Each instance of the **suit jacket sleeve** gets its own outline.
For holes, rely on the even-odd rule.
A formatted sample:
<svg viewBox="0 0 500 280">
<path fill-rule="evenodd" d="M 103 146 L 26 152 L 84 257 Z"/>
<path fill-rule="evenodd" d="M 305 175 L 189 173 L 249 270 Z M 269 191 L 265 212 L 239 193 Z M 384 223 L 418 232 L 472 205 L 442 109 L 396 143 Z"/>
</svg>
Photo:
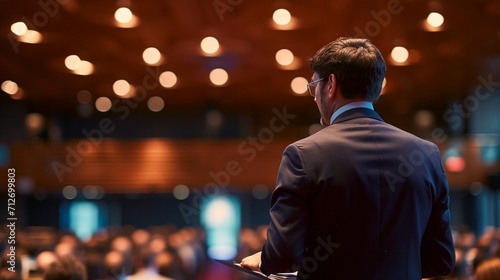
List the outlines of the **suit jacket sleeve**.
<svg viewBox="0 0 500 280">
<path fill-rule="evenodd" d="M 271 220 L 268 230 L 268 237 L 262 249 L 261 266 L 262 272 L 266 274 L 298 270 L 298 266 L 301 262 L 303 257 L 305 245 L 305 236 L 308 225 L 308 208 L 306 200 L 308 196 L 307 183 L 304 164 L 298 147 L 294 145 L 289 145 L 284 152 L 278 175 L 276 188 L 273 193 L 271 200 L 270 214 Z"/>
<path fill-rule="evenodd" d="M 453 270 L 455 263 L 455 251 L 450 227 L 449 194 L 449 189 L 445 173 L 441 163 L 441 159 L 437 147 L 434 147 L 435 151 L 433 161 L 435 164 L 435 168 L 439 174 L 437 176 L 435 196 L 430 217 L 423 238 L 421 246 L 421 255 L 422 277 L 443 276 L 450 274 Z"/>
</svg>

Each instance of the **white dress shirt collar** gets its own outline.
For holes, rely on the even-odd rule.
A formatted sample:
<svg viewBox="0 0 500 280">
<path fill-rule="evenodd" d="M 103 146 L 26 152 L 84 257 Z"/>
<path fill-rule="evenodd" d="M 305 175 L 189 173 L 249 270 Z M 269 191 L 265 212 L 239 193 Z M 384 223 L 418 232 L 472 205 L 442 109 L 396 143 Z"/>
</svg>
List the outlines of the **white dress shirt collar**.
<svg viewBox="0 0 500 280">
<path fill-rule="evenodd" d="M 365 108 L 369 109 L 374 110 L 373 104 L 371 102 L 363 101 L 358 101 L 360 102 L 355 102 L 349 103 L 343 106 L 333 113 L 330 120 L 330 124 L 332 124 L 337 117 L 341 114 L 349 110 L 356 108 Z"/>
</svg>

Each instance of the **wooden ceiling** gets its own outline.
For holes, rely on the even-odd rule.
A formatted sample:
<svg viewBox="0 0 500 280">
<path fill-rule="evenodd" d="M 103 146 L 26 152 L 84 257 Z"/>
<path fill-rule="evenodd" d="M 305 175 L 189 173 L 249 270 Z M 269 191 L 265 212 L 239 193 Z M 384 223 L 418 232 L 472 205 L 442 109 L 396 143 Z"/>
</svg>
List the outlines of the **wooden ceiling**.
<svg viewBox="0 0 500 280">
<path fill-rule="evenodd" d="M 407 114 L 420 109 L 428 109 L 440 114 L 451 100 L 463 100 L 478 83 L 478 76 L 488 77 L 492 72 L 494 80 L 500 72 L 499 63 L 493 63 L 500 53 L 500 2 L 496 0 L 417 1 L 399 0 L 352 1 L 345 0 L 325 1 L 317 0 L 305 1 L 183 0 L 111 1 L 89 0 L 51 0 L 29 1 L 1 0 L 0 6 L 0 81 L 14 80 L 25 93 L 20 101 L 31 111 L 47 114 L 77 114 L 77 93 L 82 90 L 91 91 L 93 100 L 103 96 L 116 99 L 112 89 L 113 82 L 123 78 L 135 85 L 142 85 L 146 76 L 166 70 L 175 72 L 179 81 L 173 89 L 166 89 L 157 85 L 147 91 L 147 96 L 160 95 L 165 101 L 165 110 L 180 112 L 203 108 L 208 103 L 222 110 L 239 111 L 257 111 L 263 108 L 284 105 L 297 110 L 317 110 L 310 97 L 294 95 L 290 88 L 291 79 L 300 76 L 308 78 L 312 75 L 306 60 L 320 47 L 339 36 L 356 36 L 362 32 L 380 48 L 388 64 L 387 85 L 377 105 L 383 115 Z M 24 21 L 30 29 L 36 29 L 44 36 L 40 44 L 18 43 L 9 28 L 16 21 Z M 95 65 L 95 72 L 87 77 L 70 73 L 64 66 L 65 57 L 74 53 Z M 112 15 L 119 6 L 128 6 L 140 22 L 136 28 L 117 28 Z M 293 16 L 296 26 L 291 30 L 278 30 L 271 25 L 272 13 L 279 8 L 287 8 Z M 300 64 L 295 70 L 282 70 L 275 61 L 275 52 L 283 48 L 291 49 Z M 199 49 L 200 41 L 206 36 L 215 36 L 222 47 L 220 55 L 212 57 L 203 56 Z M 445 19 L 443 32 L 428 32 L 421 25 L 431 11 L 441 12 Z M 399 44 L 409 49 L 412 62 L 406 66 L 395 66 L 390 63 L 390 51 Z M 146 66 L 142 59 L 142 51 L 148 47 L 156 47 L 165 58 L 160 66 Z M 222 87 L 212 86 L 208 78 L 209 71 L 218 67 L 226 69 L 229 74 L 229 83 Z M 10 97 L 2 92 L 0 102 L 8 102 Z M 144 100 L 138 109 L 147 112 Z"/>
</svg>

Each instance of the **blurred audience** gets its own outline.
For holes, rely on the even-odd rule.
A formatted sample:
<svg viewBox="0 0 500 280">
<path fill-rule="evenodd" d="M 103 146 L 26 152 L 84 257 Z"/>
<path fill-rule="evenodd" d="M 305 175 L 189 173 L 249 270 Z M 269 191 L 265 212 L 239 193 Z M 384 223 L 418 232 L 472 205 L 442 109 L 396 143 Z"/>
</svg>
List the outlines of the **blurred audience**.
<svg viewBox="0 0 500 280">
<path fill-rule="evenodd" d="M 87 280 L 87 273 L 85 267 L 81 261 L 71 256 L 65 256 L 67 257 L 57 259 L 57 260 L 49 265 L 44 273 L 43 280 Z"/>
<path fill-rule="evenodd" d="M 146 229 L 138 229 L 128 226 L 121 228 L 111 228 L 97 232 L 89 239 L 84 241 L 80 240 L 73 234 L 55 231 L 49 228 L 36 227 L 18 231 L 16 272 L 8 271 L 5 260 L 0 268 L 0 280 L 7 279 L 19 280 L 24 279 L 34 280 L 51 279 L 84 279 L 95 280 L 150 279 L 173 280 L 191 280 L 198 279 L 208 259 L 205 252 L 204 237 L 201 230 L 190 228 L 177 229 L 169 225 L 162 227 L 153 227 Z M 0 246 L 0 252 L 4 260 L 8 252 L 6 246 Z M 75 278 L 82 266 L 85 272 L 84 278 Z M 0 229 L 0 237 L 5 236 L 4 229 Z"/>
<path fill-rule="evenodd" d="M 28 271 L 28 275 L 29 275 L 28 279 L 32 280 L 36 280 L 43 279 L 44 274 L 52 264 L 56 262 L 58 259 L 57 255 L 53 251 L 47 250 L 46 250 L 37 254 L 35 258 L 35 265 L 30 267 L 30 271 Z M 26 275 L 26 272 L 22 274 Z"/>
<path fill-rule="evenodd" d="M 104 280 L 128 280 L 147 279 L 170 280 L 196 280 L 213 279 L 213 272 L 206 265 L 211 263 L 206 253 L 205 237 L 202 229 L 188 227 L 179 229 L 169 226 L 138 229 L 128 226 L 121 228 L 111 228 L 97 232 L 89 240 L 81 241 L 73 234 L 58 232 L 48 228 L 31 228 L 18 232 L 18 241 L 16 245 L 16 273 L 6 269 L 6 246 L 0 247 L 2 251 L 2 264 L 0 268 L 0 280 L 18 280 L 22 279 L 37 280 L 75 279 Z M 431 280 L 481 280 L 500 279 L 500 229 L 488 227 L 479 237 L 465 227 L 453 232 L 456 249 L 456 267 L 452 274 L 446 277 L 436 278 Z M 267 226 L 261 226 L 255 229 L 241 228 L 237 260 L 260 250 L 266 238 Z M 233 279 L 247 279 L 247 275 L 236 272 Z M 0 230 L 0 235 L 6 234 Z"/>
<path fill-rule="evenodd" d="M 452 274 L 447 277 L 435 278 L 433 280 L 443 279 L 450 280 L 472 280 L 479 279 L 479 267 L 487 261 L 488 259 L 500 257 L 500 228 L 496 229 L 488 226 L 480 236 L 476 236 L 473 232 L 466 228 L 454 231 L 453 237 L 454 235 L 456 258 L 456 265 Z M 495 278 L 481 278 L 484 279 L 500 279 L 500 275 Z"/>
<path fill-rule="evenodd" d="M 125 263 L 125 258 L 122 252 L 112 250 L 106 253 L 104 257 L 104 272 L 101 279 L 104 280 L 111 280 L 119 278 L 119 276 L 124 276 L 128 274 Z"/>
<path fill-rule="evenodd" d="M 0 268 L 0 280 L 21 280 L 22 278 L 21 274 L 20 273 L 11 271 L 6 268 L 2 268 L 1 270 Z"/>
<path fill-rule="evenodd" d="M 135 258 L 135 263 L 134 267 L 135 269 L 135 273 L 126 277 L 126 280 L 172 280 L 172 279 L 159 274 L 158 269 L 155 262 L 152 254 L 146 251 L 137 254 Z"/>
<path fill-rule="evenodd" d="M 19 280 L 23 279 L 22 274 L 22 265 L 20 261 L 19 260 L 13 261 L 9 260 L 11 259 L 6 256 L 6 254 L 2 254 L 2 256 L 0 259 L 0 280 Z M 0 249 L 0 253 L 4 250 Z"/>
<path fill-rule="evenodd" d="M 178 280 L 184 279 L 180 263 L 180 259 L 170 252 L 165 251 L 157 254 L 154 259 L 154 264 L 157 269 L 159 274 L 163 276 Z"/>
<path fill-rule="evenodd" d="M 476 279 L 479 280 L 496 280 L 500 279 L 500 259 L 499 257 L 495 257 L 484 261 L 479 264 L 476 271 Z"/>
</svg>

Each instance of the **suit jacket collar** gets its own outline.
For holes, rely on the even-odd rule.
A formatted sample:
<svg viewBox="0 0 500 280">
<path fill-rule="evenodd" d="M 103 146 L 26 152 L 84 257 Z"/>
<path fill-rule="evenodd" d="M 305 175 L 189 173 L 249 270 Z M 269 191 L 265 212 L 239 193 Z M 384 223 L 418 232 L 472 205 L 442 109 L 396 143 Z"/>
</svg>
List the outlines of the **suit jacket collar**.
<svg viewBox="0 0 500 280">
<path fill-rule="evenodd" d="M 375 119 L 380 121 L 384 121 L 383 120 L 378 114 L 378 113 L 373 110 L 366 108 L 356 108 L 349 110 L 341 114 L 336 118 L 332 124 L 338 123 L 357 118 L 370 118 Z"/>
</svg>

